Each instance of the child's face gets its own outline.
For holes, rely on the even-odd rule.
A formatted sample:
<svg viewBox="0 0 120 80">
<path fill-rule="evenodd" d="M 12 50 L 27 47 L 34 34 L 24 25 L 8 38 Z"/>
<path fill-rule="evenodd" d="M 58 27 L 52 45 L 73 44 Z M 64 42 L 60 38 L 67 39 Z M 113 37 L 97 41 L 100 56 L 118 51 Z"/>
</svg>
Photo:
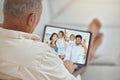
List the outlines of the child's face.
<svg viewBox="0 0 120 80">
<path fill-rule="evenodd" d="M 74 41 L 75 40 L 75 36 L 73 35 L 71 35 L 70 38 L 71 41 Z"/>
<path fill-rule="evenodd" d="M 62 38 L 63 36 L 63 35 L 60 31 L 58 34 L 58 38 Z"/>
</svg>

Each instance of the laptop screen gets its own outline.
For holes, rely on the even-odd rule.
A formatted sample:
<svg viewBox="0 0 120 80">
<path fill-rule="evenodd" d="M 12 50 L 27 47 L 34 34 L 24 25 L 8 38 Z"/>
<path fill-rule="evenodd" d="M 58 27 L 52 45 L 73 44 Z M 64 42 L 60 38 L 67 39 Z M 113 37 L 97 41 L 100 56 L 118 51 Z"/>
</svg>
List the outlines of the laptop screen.
<svg viewBox="0 0 120 80">
<path fill-rule="evenodd" d="M 56 54 L 63 60 L 71 60 L 73 63 L 82 65 L 86 65 L 87 63 L 87 61 L 89 50 L 91 38 L 91 34 L 92 36 L 91 32 L 86 31 L 78 30 L 67 28 L 63 28 L 56 26 L 46 25 L 45 28 L 43 36 L 43 40 L 42 41 L 49 46 L 55 51 L 55 55 Z"/>
</svg>

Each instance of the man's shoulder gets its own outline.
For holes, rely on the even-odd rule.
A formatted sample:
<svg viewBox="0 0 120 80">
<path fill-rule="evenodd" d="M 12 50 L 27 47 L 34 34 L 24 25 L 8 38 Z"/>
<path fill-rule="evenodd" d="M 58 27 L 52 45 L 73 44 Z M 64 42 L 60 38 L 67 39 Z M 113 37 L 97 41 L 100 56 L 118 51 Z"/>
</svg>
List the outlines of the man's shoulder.
<svg viewBox="0 0 120 80">
<path fill-rule="evenodd" d="M 5 50 L 9 49 L 7 50 L 13 50 L 14 52 L 18 51 L 16 52 L 21 52 L 22 54 L 22 52 L 27 54 L 27 53 L 31 54 L 30 53 L 34 52 L 34 54 L 40 52 L 38 53 L 42 52 L 46 52 L 50 50 L 49 46 L 46 45 L 46 44 L 39 41 L 35 41 L 30 39 L 15 39 L 9 38 L 11 39 L 7 39 L 1 40 L 1 43 L 0 41 L 2 49 L 7 49 Z"/>
<path fill-rule="evenodd" d="M 23 42 L 25 43 L 22 45 L 27 44 L 25 46 L 27 49 L 27 46 L 31 49 L 35 51 L 35 52 L 40 51 L 45 51 L 50 50 L 50 47 L 46 44 L 42 42 L 38 41 L 31 40 L 27 40 Z"/>
</svg>

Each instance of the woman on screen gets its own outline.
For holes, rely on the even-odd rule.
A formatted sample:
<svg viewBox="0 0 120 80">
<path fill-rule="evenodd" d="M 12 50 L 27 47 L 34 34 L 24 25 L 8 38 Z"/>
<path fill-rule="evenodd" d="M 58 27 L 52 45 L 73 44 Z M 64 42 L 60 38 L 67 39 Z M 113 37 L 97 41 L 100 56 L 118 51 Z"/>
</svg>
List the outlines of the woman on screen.
<svg viewBox="0 0 120 80">
<path fill-rule="evenodd" d="M 50 36 L 49 41 L 50 39 L 49 44 L 47 41 L 47 43 L 51 48 L 55 50 L 55 52 L 58 52 L 58 48 L 57 47 L 56 42 L 58 38 L 58 37 L 57 33 L 54 33 Z"/>
</svg>

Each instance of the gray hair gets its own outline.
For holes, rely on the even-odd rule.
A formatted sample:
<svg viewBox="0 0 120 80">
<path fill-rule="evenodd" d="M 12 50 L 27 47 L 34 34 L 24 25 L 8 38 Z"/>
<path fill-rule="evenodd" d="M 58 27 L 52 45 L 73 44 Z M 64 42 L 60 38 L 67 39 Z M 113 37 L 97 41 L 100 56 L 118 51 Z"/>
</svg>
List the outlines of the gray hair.
<svg viewBox="0 0 120 80">
<path fill-rule="evenodd" d="M 37 12 L 38 10 L 39 8 L 40 10 L 41 5 L 42 7 L 41 0 L 4 0 L 4 9 L 3 7 L 4 14 L 11 15 L 11 16 L 15 16 L 19 17 L 24 16 L 32 12 Z"/>
</svg>

